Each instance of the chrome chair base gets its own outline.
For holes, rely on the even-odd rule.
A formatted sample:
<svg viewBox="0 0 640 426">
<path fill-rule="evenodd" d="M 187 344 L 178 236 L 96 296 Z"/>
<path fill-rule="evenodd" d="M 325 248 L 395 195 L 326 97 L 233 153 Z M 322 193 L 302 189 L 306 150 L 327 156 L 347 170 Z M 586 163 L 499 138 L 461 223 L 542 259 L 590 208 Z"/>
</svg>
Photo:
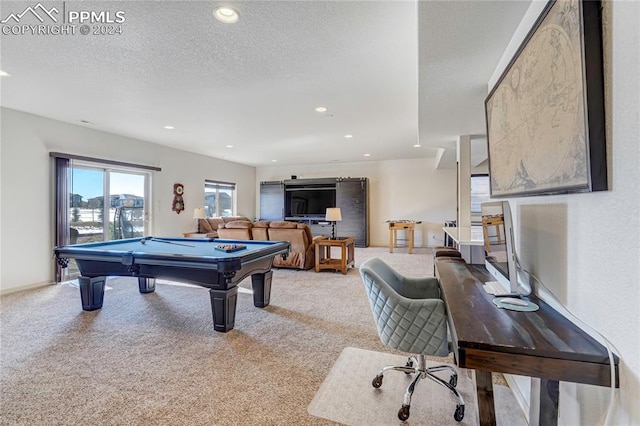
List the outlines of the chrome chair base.
<svg viewBox="0 0 640 426">
<path fill-rule="evenodd" d="M 381 369 L 372 382 L 373 388 L 379 388 L 382 384 L 384 373 L 388 371 L 399 371 L 408 374 L 414 374 L 413 379 L 405 392 L 402 405 L 398 413 L 398 418 L 403 421 L 409 419 L 410 411 L 411 399 L 416 386 L 422 379 L 427 378 L 451 391 L 458 400 L 454 414 L 454 420 L 461 421 L 464 417 L 464 410 L 465 404 L 462 396 L 456 388 L 458 377 L 457 371 L 451 365 L 439 365 L 431 367 L 426 367 L 426 355 L 410 356 L 405 366 L 387 366 Z M 445 381 L 433 373 L 445 370 L 449 370 L 451 374 L 449 381 Z"/>
</svg>

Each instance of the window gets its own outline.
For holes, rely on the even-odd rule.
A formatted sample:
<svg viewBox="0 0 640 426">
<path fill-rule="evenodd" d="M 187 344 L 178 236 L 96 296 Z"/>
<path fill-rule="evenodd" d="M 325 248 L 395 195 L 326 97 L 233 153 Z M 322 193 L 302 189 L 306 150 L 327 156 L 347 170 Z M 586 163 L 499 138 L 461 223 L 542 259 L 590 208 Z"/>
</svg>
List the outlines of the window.
<svg viewBox="0 0 640 426">
<path fill-rule="evenodd" d="M 473 174 L 471 177 L 471 219 L 472 225 L 481 224 L 481 204 L 484 202 L 489 201 L 490 197 L 489 174 Z"/>
<path fill-rule="evenodd" d="M 208 217 L 218 217 L 235 216 L 235 195 L 236 187 L 235 183 L 217 182 L 215 181 L 205 180 L 205 196 L 204 203 L 206 215 Z"/>
</svg>

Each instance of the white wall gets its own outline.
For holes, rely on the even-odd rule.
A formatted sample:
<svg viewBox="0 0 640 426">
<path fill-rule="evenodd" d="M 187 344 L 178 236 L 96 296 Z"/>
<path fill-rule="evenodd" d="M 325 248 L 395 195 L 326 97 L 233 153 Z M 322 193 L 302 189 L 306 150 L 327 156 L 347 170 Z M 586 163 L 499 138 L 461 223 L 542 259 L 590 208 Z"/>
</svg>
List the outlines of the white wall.
<svg viewBox="0 0 640 426">
<path fill-rule="evenodd" d="M 52 249 L 53 245 L 52 200 L 52 161 L 48 153 L 53 151 L 160 167 L 162 171 L 152 173 L 152 194 L 153 236 L 182 236 L 182 232 L 195 231 L 196 223 L 193 217 L 193 208 L 204 205 L 204 179 L 210 179 L 237 183 L 237 212 L 250 218 L 255 210 L 255 168 L 186 152 L 139 140 L 124 137 L 16 111 L 1 108 L 1 178 L 3 182 L 1 196 L 1 224 L 0 291 L 4 293 L 16 289 L 51 282 L 53 278 Z M 176 181 L 185 185 L 185 210 L 179 215 L 172 211 L 173 185 Z"/>
<path fill-rule="evenodd" d="M 388 246 L 389 240 L 388 220 L 410 219 L 423 222 L 415 227 L 415 247 L 440 245 L 443 237 L 442 227 L 445 220 L 455 220 L 456 190 L 455 169 L 436 170 L 434 158 L 426 159 L 374 161 L 355 163 L 341 163 L 318 165 L 280 166 L 258 167 L 256 171 L 257 185 L 256 194 L 257 204 L 259 210 L 259 181 L 274 181 L 290 179 L 293 174 L 299 179 L 327 177 L 369 177 L 370 246 Z"/>
<path fill-rule="evenodd" d="M 638 137 L 640 129 L 640 29 L 640 2 L 604 2 L 605 76 L 609 185 L 610 191 L 590 193 L 513 199 L 511 205 L 518 223 L 517 244 L 524 267 L 536 274 L 564 305 L 582 321 L 601 333 L 616 347 L 620 356 L 620 389 L 610 425 L 640 425 L 640 198 L 638 188 L 640 151 Z M 560 423 L 567 425 L 602 424 L 609 400 L 609 389 L 599 387 L 561 383 L 560 408 Z M 534 1 L 488 86 L 493 85 L 547 1 Z M 521 391 L 527 397 L 527 388 Z"/>
</svg>

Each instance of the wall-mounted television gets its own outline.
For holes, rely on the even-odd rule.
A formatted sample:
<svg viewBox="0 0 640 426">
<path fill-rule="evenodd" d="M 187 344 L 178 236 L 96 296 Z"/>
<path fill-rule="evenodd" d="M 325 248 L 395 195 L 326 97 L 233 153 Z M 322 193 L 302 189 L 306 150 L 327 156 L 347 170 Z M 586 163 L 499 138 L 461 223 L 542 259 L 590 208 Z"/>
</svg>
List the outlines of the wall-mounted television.
<svg viewBox="0 0 640 426">
<path fill-rule="evenodd" d="M 305 187 L 303 188 L 287 188 L 286 192 L 285 205 L 286 210 L 285 213 L 286 217 L 324 217 L 326 213 L 326 209 L 330 207 L 335 207 L 336 199 L 336 191 L 335 187 L 321 187 L 313 188 Z"/>
</svg>

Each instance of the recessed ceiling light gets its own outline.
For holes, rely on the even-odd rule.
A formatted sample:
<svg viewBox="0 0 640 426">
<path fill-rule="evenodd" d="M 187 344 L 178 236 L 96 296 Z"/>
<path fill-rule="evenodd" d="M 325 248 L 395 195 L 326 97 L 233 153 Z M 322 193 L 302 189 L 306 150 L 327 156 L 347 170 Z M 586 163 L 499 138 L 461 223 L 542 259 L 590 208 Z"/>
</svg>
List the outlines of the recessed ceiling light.
<svg viewBox="0 0 640 426">
<path fill-rule="evenodd" d="M 12 75 L 7 72 L 0 70 L 0 77 L 9 77 Z"/>
<path fill-rule="evenodd" d="M 175 127 L 170 125 L 166 125 L 165 127 L 164 125 L 164 129 L 171 130 L 175 129 Z"/>
<path fill-rule="evenodd" d="M 315 108 L 315 111 L 320 112 L 325 112 L 327 111 L 327 107 L 321 106 L 319 106 Z"/>
<path fill-rule="evenodd" d="M 414 144 L 413 147 L 418 148 L 420 148 L 422 145 L 418 143 L 416 144 Z"/>
<path fill-rule="evenodd" d="M 349 134 L 348 134 L 343 137 L 347 138 L 353 138 L 353 135 Z"/>
<path fill-rule="evenodd" d="M 368 153 L 367 153 L 363 155 L 366 157 L 368 157 L 372 155 Z"/>
<path fill-rule="evenodd" d="M 274 162 L 277 162 L 279 160 L 274 159 L 270 161 Z"/>
<path fill-rule="evenodd" d="M 229 144 L 225 146 L 227 147 L 225 148 L 233 148 L 234 146 Z"/>
<path fill-rule="evenodd" d="M 238 22 L 239 17 L 238 12 L 231 8 L 226 6 L 222 6 L 214 9 L 214 14 L 215 18 L 224 23 L 230 24 Z"/>
</svg>

